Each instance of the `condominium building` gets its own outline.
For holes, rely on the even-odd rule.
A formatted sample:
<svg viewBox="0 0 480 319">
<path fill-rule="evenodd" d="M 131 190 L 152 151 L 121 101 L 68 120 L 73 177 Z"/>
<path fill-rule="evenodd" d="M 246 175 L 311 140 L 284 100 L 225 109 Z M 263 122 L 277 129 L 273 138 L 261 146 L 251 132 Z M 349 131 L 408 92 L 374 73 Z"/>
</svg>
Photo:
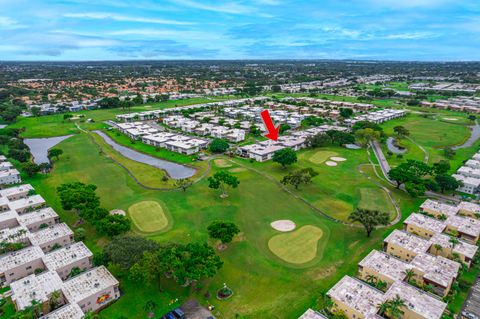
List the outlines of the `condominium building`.
<svg viewBox="0 0 480 319">
<path fill-rule="evenodd" d="M 23 249 L 5 254 L 0 256 L 0 286 L 7 286 L 15 281 L 35 273 L 35 271 L 44 270 L 45 266 L 43 260 L 44 253 L 38 246 L 31 246 Z"/>
<path fill-rule="evenodd" d="M 443 232 L 446 230 L 447 226 L 445 222 L 422 214 L 412 213 L 404 222 L 404 229 L 408 232 L 427 239 L 431 238 L 434 234 Z"/>
<path fill-rule="evenodd" d="M 432 244 L 428 240 L 410 233 L 404 231 L 394 230 L 384 241 L 384 251 L 402 260 L 409 262 L 417 255 L 421 253 L 426 253 L 430 248 Z"/>
<path fill-rule="evenodd" d="M 398 297 L 405 301 L 405 306 L 400 309 L 405 313 L 402 316 L 403 319 L 416 319 L 420 318 L 429 319 L 438 319 L 442 317 L 447 305 L 437 297 L 434 295 L 412 286 L 406 283 L 398 281 L 391 286 L 386 293 L 383 300 L 392 300 Z"/>
<path fill-rule="evenodd" d="M 34 233 L 30 233 L 30 237 L 32 244 L 40 247 L 44 252 L 48 252 L 57 247 L 62 247 L 73 243 L 74 239 L 74 235 L 72 230 L 64 223 L 56 224 L 40 230 Z"/>
<path fill-rule="evenodd" d="M 431 285 L 435 293 L 441 296 L 446 296 L 449 292 L 452 284 L 456 279 L 461 266 L 458 262 L 453 261 L 442 256 L 436 256 L 426 253 L 420 253 L 410 263 L 415 274 L 414 279 L 419 286 Z"/>
<path fill-rule="evenodd" d="M 327 292 L 327 296 L 329 296 L 333 302 L 335 310 L 343 312 L 348 318 L 353 319 L 374 318 L 378 311 L 378 307 L 384 300 L 383 294 L 384 293 L 359 280 L 349 276 L 345 276 L 334 286 Z"/>
<path fill-rule="evenodd" d="M 67 279 L 70 275 L 73 269 L 78 268 L 78 270 L 83 271 L 90 269 L 93 265 L 92 261 L 93 255 L 91 251 L 81 242 L 77 242 L 46 254 L 43 259 L 46 266 L 49 270 L 56 271 L 63 280 Z"/>
<path fill-rule="evenodd" d="M 93 311 L 97 311 L 113 300 L 120 298 L 119 283 L 104 266 L 98 267 L 83 273 L 64 282 L 62 290 L 67 300 L 71 303 L 77 303 L 84 312 Z"/>
<path fill-rule="evenodd" d="M 365 281 L 369 281 L 370 276 L 372 276 L 378 280 L 384 281 L 387 285 L 387 287 L 397 281 L 403 281 L 406 276 L 406 271 L 412 267 L 406 262 L 384 252 L 373 250 L 358 264 L 359 274 L 359 278 Z"/>
<path fill-rule="evenodd" d="M 424 212 L 437 218 L 439 218 L 443 215 L 445 217 L 446 217 L 458 214 L 459 208 L 455 206 L 442 203 L 434 200 L 428 199 L 420 206 L 420 211 Z"/>
<path fill-rule="evenodd" d="M 52 293 L 57 292 L 61 292 L 63 284 L 61 279 L 55 271 L 47 271 L 37 275 L 33 274 L 25 277 L 10 284 L 10 286 L 13 293 L 12 300 L 17 310 L 22 310 L 32 305 L 32 301 L 42 305 L 41 310 L 43 315 L 51 311 L 49 303 Z M 59 297 L 58 304 L 64 304 L 63 296 Z"/>
<path fill-rule="evenodd" d="M 67 304 L 41 317 L 40 319 L 83 319 L 85 314 L 77 304 Z"/>
<path fill-rule="evenodd" d="M 478 246 L 468 243 L 462 240 L 456 239 L 452 239 L 452 237 L 444 234 L 436 234 L 429 240 L 432 244 L 430 251 L 432 254 L 439 255 L 443 256 L 447 258 L 453 259 L 457 257 L 464 263 L 468 266 L 470 266 L 472 262 L 474 257 L 478 250 Z"/>
</svg>

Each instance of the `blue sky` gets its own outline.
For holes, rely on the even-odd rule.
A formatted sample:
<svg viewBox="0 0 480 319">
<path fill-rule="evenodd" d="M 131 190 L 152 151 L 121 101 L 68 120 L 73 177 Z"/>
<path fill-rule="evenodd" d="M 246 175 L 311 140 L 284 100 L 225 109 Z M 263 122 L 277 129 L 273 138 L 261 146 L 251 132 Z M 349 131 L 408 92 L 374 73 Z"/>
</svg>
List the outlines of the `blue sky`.
<svg viewBox="0 0 480 319">
<path fill-rule="evenodd" d="M 48 0 L 0 0 L 0 60 L 121 60 L 144 59 L 356 59 L 456 61 L 480 59 L 480 0 L 318 0 L 304 1 L 282 0 L 161 0 Z"/>
</svg>

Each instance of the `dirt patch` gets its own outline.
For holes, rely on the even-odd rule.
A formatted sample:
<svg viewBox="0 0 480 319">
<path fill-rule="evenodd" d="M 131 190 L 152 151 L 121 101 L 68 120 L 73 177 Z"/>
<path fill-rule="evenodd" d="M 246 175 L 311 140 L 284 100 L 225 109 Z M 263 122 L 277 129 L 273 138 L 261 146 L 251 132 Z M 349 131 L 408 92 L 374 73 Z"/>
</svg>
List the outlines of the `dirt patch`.
<svg viewBox="0 0 480 319">
<path fill-rule="evenodd" d="M 225 168 L 233 166 L 232 165 L 231 163 L 224 159 L 217 159 L 215 160 L 214 161 L 215 165 L 221 168 Z"/>
<path fill-rule="evenodd" d="M 238 172 L 243 172 L 247 170 L 246 168 L 240 167 L 236 167 L 238 168 L 233 168 L 228 171 L 235 173 Z"/>
<path fill-rule="evenodd" d="M 271 223 L 271 227 L 278 231 L 284 232 L 288 232 L 294 230 L 296 227 L 295 223 L 293 221 L 289 220 L 278 220 Z"/>
</svg>

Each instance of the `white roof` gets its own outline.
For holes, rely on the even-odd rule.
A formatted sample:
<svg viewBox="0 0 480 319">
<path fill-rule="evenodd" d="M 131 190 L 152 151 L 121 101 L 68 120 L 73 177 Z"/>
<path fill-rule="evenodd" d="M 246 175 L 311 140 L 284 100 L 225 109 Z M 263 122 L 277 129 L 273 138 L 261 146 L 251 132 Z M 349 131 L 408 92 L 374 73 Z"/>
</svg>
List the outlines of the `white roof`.
<svg viewBox="0 0 480 319">
<path fill-rule="evenodd" d="M 359 264 L 359 266 L 372 269 L 377 272 L 389 278 L 393 281 L 399 280 L 403 280 L 405 277 L 405 271 L 412 268 L 409 265 L 409 264 L 386 253 L 375 250 L 372 250 Z"/>
<path fill-rule="evenodd" d="M 440 319 L 447 305 L 435 296 L 424 291 L 399 281 L 399 282 L 394 282 L 385 295 L 384 300 L 390 300 L 398 296 L 405 301 L 406 307 L 426 319 Z"/>
<path fill-rule="evenodd" d="M 327 295 L 342 302 L 344 304 L 351 308 L 356 310 L 367 318 L 375 316 L 378 310 L 378 305 L 382 303 L 383 299 L 383 293 L 367 284 L 357 279 L 347 276 L 345 276 L 334 286 L 327 292 Z"/>
<path fill-rule="evenodd" d="M 417 254 L 420 253 L 427 252 L 431 246 L 431 243 L 427 240 L 415 235 L 402 231 L 398 230 L 394 230 L 387 238 L 385 238 L 384 242 L 393 244 L 404 248 L 408 250 Z"/>
<path fill-rule="evenodd" d="M 4 189 L 0 190 L 0 197 L 5 197 L 9 198 L 10 196 L 14 196 L 19 194 L 23 194 L 27 193 L 31 190 L 33 190 L 33 187 L 29 184 L 25 184 L 21 185 Z"/>
<path fill-rule="evenodd" d="M 28 213 L 24 214 L 18 216 L 18 220 L 20 224 L 26 226 L 46 220 L 52 218 L 57 218 L 58 216 L 56 212 L 50 207 L 46 207 L 48 208 L 45 208 Z"/>
<path fill-rule="evenodd" d="M 120 284 L 104 266 L 101 266 L 90 270 L 68 280 L 64 282 L 63 291 L 67 300 L 72 303 L 77 303 L 105 289 Z"/>
<path fill-rule="evenodd" d="M 13 294 L 12 299 L 20 310 L 32 305 L 32 300 L 41 303 L 48 301 L 50 294 L 56 291 L 62 290 L 62 281 L 56 272 L 52 271 L 48 271 L 36 276 L 33 274 L 10 284 Z"/>
<path fill-rule="evenodd" d="M 40 230 L 34 233 L 30 233 L 29 237 L 34 245 L 41 245 L 52 241 L 58 238 L 61 238 L 67 236 L 73 236 L 73 231 L 64 223 L 59 223 L 61 224 L 56 224 Z"/>
<path fill-rule="evenodd" d="M 31 246 L 26 248 L 13 252 L 5 254 L 0 257 L 0 273 L 4 273 L 19 266 L 23 265 L 38 259 L 41 259 L 44 255 L 43 251 L 37 246 Z"/>
<path fill-rule="evenodd" d="M 85 246 L 83 242 L 78 242 L 70 245 L 53 251 L 45 254 L 44 259 L 45 264 L 49 270 L 56 270 L 66 266 L 76 261 L 93 256 L 92 252 Z"/>
<path fill-rule="evenodd" d="M 81 319 L 85 316 L 79 305 L 74 303 L 73 304 L 69 304 L 57 309 L 54 311 L 44 316 L 40 317 L 40 319 Z"/>
<path fill-rule="evenodd" d="M 446 227 L 446 223 L 439 220 L 422 214 L 414 213 L 413 212 L 404 222 L 404 224 L 410 225 L 410 224 L 418 227 L 435 233 L 439 233 L 443 232 Z"/>
</svg>

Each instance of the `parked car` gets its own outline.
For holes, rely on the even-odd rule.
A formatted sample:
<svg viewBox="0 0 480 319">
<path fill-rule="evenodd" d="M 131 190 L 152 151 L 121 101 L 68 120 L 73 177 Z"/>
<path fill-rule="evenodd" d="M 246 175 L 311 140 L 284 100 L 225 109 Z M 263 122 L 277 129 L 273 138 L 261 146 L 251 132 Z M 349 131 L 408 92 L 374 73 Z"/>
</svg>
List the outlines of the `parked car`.
<svg viewBox="0 0 480 319">
<path fill-rule="evenodd" d="M 183 309 L 178 308 L 174 309 L 171 313 L 173 313 L 174 316 L 179 319 L 184 319 L 186 318 L 185 313 L 181 310 Z"/>
<path fill-rule="evenodd" d="M 475 315 L 475 314 L 465 311 L 463 311 L 462 314 L 463 317 L 470 319 L 479 319 L 478 316 Z"/>
</svg>

